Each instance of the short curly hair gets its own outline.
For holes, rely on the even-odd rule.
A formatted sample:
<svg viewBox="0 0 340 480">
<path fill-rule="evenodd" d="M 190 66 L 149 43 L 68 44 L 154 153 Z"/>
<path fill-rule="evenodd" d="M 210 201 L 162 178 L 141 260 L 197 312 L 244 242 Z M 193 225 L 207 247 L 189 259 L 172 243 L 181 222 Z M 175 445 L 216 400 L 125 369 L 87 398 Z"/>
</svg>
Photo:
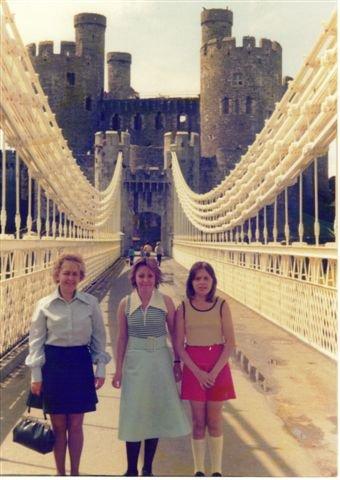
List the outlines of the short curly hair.
<svg viewBox="0 0 340 480">
<path fill-rule="evenodd" d="M 151 270 L 155 276 L 155 287 L 158 288 L 159 284 L 162 283 L 162 273 L 155 259 L 148 257 L 145 257 L 138 259 L 136 263 L 133 266 L 131 271 L 130 276 L 131 285 L 135 288 L 137 287 L 136 278 L 137 272 L 140 267 L 145 266 Z"/>
<path fill-rule="evenodd" d="M 53 279 L 56 284 L 58 283 L 58 279 L 62 266 L 65 261 L 69 261 L 75 263 L 79 266 L 80 274 L 80 280 L 82 281 L 85 277 L 86 270 L 84 261 L 81 255 L 76 254 L 64 253 L 66 254 L 61 254 L 56 260 L 53 267 L 52 271 L 52 275 Z"/>
</svg>

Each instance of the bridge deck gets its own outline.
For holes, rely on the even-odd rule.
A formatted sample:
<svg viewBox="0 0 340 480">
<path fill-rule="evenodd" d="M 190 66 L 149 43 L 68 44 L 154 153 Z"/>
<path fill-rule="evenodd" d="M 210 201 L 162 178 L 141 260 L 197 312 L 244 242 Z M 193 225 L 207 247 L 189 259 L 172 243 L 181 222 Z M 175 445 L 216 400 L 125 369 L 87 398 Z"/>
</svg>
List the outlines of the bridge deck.
<svg viewBox="0 0 340 480">
<path fill-rule="evenodd" d="M 327 476 L 336 475 L 336 364 L 238 303 L 229 298 L 235 324 L 238 346 L 237 358 L 233 361 L 233 371 L 238 398 L 226 405 L 224 412 L 224 474 L 230 476 Z M 118 413 L 120 392 L 111 388 L 110 379 L 114 371 L 114 362 L 109 363 L 107 382 L 99 392 L 100 401 L 97 412 L 88 414 L 85 419 L 85 443 L 81 466 L 81 475 L 120 475 L 126 470 L 124 444 L 117 440 Z M 27 368 L 21 367 L 2 383 L 1 452 L 1 475 L 54 475 L 53 458 L 51 454 L 44 457 L 12 443 L 11 430 L 25 410 L 24 403 L 29 381 Z M 192 463 L 189 437 L 175 440 L 162 440 L 155 461 L 154 470 L 156 475 L 192 475 Z M 123 264 L 121 269 L 99 286 L 95 293 L 100 299 L 108 331 L 109 349 L 115 342 L 115 313 L 119 299 L 129 291 L 128 268 Z M 179 303 L 184 292 L 184 284 L 187 272 L 172 260 L 165 260 L 163 268 L 166 280 L 161 289 Z"/>
</svg>

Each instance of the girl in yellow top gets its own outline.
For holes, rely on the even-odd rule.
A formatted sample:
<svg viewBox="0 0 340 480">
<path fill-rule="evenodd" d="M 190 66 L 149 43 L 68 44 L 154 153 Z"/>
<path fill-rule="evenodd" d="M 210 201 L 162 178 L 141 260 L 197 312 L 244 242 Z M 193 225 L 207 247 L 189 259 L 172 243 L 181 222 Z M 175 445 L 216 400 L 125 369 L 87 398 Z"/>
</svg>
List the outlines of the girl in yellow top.
<svg viewBox="0 0 340 480">
<path fill-rule="evenodd" d="M 223 424 L 222 410 L 224 400 L 236 398 L 228 360 L 235 346 L 234 330 L 230 310 L 226 302 L 215 295 L 217 282 L 214 270 L 207 262 L 197 262 L 191 268 L 187 282 L 186 289 L 187 298 L 178 309 L 176 317 L 176 344 L 178 352 L 184 364 L 182 383 L 182 399 L 190 400 L 193 424 L 192 448 L 194 460 L 195 476 L 205 476 L 204 458 L 205 454 L 205 434 L 207 428 L 209 435 L 208 439 L 213 476 L 222 476 Z"/>
</svg>

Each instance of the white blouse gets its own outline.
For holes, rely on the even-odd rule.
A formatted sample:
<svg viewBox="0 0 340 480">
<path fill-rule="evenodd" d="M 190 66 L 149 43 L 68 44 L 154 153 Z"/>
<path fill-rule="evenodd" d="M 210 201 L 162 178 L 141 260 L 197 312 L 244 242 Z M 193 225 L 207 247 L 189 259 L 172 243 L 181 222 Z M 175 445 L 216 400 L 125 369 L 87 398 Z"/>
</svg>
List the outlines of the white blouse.
<svg viewBox="0 0 340 480">
<path fill-rule="evenodd" d="M 49 345 L 68 347 L 73 346 L 88 345 L 93 363 L 97 365 L 95 377 L 105 377 L 105 366 L 111 359 L 110 355 L 105 352 L 106 336 L 102 314 L 97 299 L 88 293 L 76 292 L 74 297 L 70 303 L 62 298 L 57 288 L 52 294 L 38 301 L 32 320 L 29 337 L 29 354 L 24 362 L 31 368 L 32 382 L 38 382 L 42 380 L 41 368 L 45 362 L 44 344 Z"/>
</svg>

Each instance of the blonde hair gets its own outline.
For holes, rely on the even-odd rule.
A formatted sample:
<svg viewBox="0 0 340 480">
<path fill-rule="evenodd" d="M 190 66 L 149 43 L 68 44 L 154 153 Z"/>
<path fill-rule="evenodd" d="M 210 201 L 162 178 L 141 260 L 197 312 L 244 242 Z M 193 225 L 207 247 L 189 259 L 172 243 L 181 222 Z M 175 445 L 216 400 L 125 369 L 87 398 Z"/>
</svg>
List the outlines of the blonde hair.
<svg viewBox="0 0 340 480">
<path fill-rule="evenodd" d="M 84 261 L 81 255 L 75 254 L 70 254 L 66 253 L 60 255 L 55 262 L 52 271 L 52 275 L 53 279 L 56 284 L 58 283 L 58 279 L 62 266 L 65 261 L 69 261 L 75 263 L 79 266 L 80 274 L 80 280 L 84 280 L 86 271 Z"/>
</svg>

